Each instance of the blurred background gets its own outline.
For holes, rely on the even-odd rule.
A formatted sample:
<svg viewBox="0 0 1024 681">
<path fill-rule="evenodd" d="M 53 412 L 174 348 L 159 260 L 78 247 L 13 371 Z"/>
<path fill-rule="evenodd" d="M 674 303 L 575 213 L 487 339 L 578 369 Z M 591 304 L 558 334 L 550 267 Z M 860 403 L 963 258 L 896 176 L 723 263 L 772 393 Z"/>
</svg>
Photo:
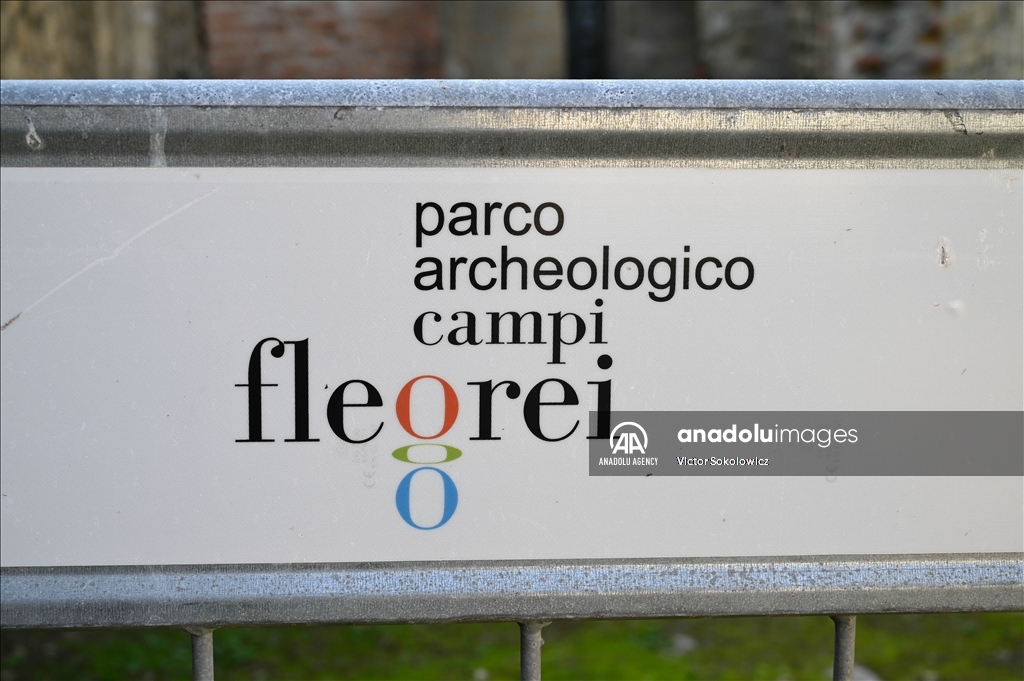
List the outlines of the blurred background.
<svg viewBox="0 0 1024 681">
<path fill-rule="evenodd" d="M 1024 79 L 1024 1 L 737 0 L 655 1 L 649 0 L 491 1 L 413 0 L 376 1 L 241 0 L 2 0 L 2 78 L 656 78 L 891 78 Z"/>
<path fill-rule="evenodd" d="M 291 78 L 588 78 L 1024 79 L 1024 2 L 812 0 L 734 1 L 603 0 L 458 2 L 446 0 L 337 1 L 147 0 L 3 0 L 0 4 L 0 78 L 176 78 L 260 79 Z M 544 630 L 545 678 L 604 679 L 828 679 L 831 672 L 833 623 L 821 616 L 679 620 L 555 622 Z M 215 636 L 218 679 L 330 678 L 475 679 L 519 678 L 519 632 L 515 623 L 244 628 L 218 630 Z M 1024 613 L 962 613 L 859 616 L 856 677 L 861 680 L 1024 679 Z M 0 640 L 0 679 L 155 679 L 191 677 L 189 635 L 182 630 L 4 631 Z"/>
</svg>

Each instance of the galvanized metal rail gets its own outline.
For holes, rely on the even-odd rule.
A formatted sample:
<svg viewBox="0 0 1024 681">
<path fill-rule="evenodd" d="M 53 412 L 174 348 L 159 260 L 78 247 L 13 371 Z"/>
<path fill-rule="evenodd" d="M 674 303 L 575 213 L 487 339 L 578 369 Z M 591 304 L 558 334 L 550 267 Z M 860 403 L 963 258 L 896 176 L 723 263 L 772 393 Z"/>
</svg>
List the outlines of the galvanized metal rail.
<svg viewBox="0 0 1024 681">
<path fill-rule="evenodd" d="M 249 167 L 482 167 L 985 168 L 1024 168 L 1024 82 L 832 82 L 528 81 L 146 82 L 4 81 L 0 86 L 0 153 L 5 167 L 222 166 Z M 194 678 L 213 679 L 213 629 L 224 626 L 305 623 L 520 621 L 522 678 L 540 679 L 541 627 L 555 619 L 827 614 L 836 621 L 834 679 L 852 679 L 856 613 L 1024 610 L 1024 553 L 1005 554 L 910 555 L 340 564 L 40 567 L 0 568 L 0 626 L 5 627 L 185 627 L 193 636 Z"/>
<path fill-rule="evenodd" d="M 1024 610 L 1024 557 L 1020 554 L 795 557 L 791 558 L 531 561 L 417 563 L 29 568 L 4 568 L 0 574 L 2 627 L 186 627 L 193 635 L 197 679 L 212 671 L 212 629 L 224 626 L 284 624 L 487 621 L 521 621 L 523 678 L 539 678 L 541 627 L 546 620 L 565 619 Z M 854 619 L 846 615 L 836 618 L 836 672 L 841 679 L 853 669 Z"/>
<path fill-rule="evenodd" d="M 494 561 L 340 564 L 130 566 L 100 567 L 2 568 L 2 627 L 62 627 L 165 626 L 212 628 L 224 626 L 278 624 L 497 621 L 649 617 L 678 617 L 1024 610 L 1024 556 L 1017 554 L 958 554 L 954 555 L 838 556 L 702 559 Z"/>
<path fill-rule="evenodd" d="M 376 167 L 580 167 L 905 168 L 1018 168 L 1024 155 L 1024 87 L 1017 81 L 969 82 L 703 81 L 286 81 L 34 82 L 4 81 L 1 86 L 0 151 L 5 166 Z"/>
</svg>

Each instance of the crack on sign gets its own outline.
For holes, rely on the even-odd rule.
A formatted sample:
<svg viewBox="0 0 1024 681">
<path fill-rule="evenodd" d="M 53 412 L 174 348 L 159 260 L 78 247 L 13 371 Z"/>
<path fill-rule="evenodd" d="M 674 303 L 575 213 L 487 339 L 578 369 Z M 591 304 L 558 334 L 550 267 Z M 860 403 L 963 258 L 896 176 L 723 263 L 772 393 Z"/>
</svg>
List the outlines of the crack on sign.
<svg viewBox="0 0 1024 681">
<path fill-rule="evenodd" d="M 942 112 L 951 125 L 954 131 L 961 134 L 967 135 L 968 131 L 962 116 L 956 109 L 948 109 Z"/>
<path fill-rule="evenodd" d="M 0 332 L 7 329 L 10 325 L 18 319 L 24 312 L 20 312 L 14 316 L 0 327 Z"/>
<path fill-rule="evenodd" d="M 176 209 L 148 226 L 120 245 L 110 254 L 95 260 L 56 286 L 5 323 L 0 330 L 5 330 L 16 320 L 21 316 L 43 302 L 58 291 L 79 277 L 98 265 L 113 261 L 131 244 L 152 230 L 212 195 L 220 191 L 221 187 L 217 187 Z"/>
</svg>

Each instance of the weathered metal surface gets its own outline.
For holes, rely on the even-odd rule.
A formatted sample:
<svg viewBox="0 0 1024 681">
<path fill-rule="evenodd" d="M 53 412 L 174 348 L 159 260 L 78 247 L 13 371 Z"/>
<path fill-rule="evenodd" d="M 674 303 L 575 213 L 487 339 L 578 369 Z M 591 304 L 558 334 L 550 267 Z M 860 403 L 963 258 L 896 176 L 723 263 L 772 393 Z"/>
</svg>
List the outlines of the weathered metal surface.
<svg viewBox="0 0 1024 681">
<path fill-rule="evenodd" d="M 982 168 L 1019 167 L 1024 159 L 1024 84 L 1017 82 L 886 83 L 737 81 L 732 83 L 638 82 L 559 83 L 542 81 L 491 82 L 256 82 L 228 83 L 122 82 L 6 82 L 1 86 L 0 147 L 6 166 L 377 166 L 535 166 L 605 166 L 849 168 L 853 167 Z"/>
<path fill-rule="evenodd" d="M 5 104 L 33 106 L 273 106 L 459 107 L 618 108 L 913 109 L 1024 109 L 1024 86 L 1018 81 L 838 81 L 804 80 L 771 81 L 759 80 L 705 81 L 655 80 L 629 81 L 613 80 L 575 81 L 543 80 L 400 80 L 144 81 L 5 81 L 0 88 Z"/>
<path fill-rule="evenodd" d="M 0 575 L 0 620 L 4 627 L 204 626 L 345 622 L 516 621 L 573 618 L 684 617 L 697 616 L 1024 610 L 1024 554 L 982 554 L 978 555 L 838 556 L 712 560 L 702 559 L 431 563 L 59 568 L 5 568 Z"/>
</svg>

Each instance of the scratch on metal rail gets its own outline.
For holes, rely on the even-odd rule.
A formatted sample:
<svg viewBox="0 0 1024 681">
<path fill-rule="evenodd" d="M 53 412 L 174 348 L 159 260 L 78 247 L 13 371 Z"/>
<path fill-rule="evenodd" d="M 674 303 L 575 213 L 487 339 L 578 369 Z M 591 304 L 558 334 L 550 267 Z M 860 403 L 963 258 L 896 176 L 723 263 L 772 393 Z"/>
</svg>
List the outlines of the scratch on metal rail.
<svg viewBox="0 0 1024 681">
<path fill-rule="evenodd" d="M 943 113 L 953 128 L 955 132 L 967 135 L 968 131 L 962 116 L 956 109 L 949 109 L 947 110 L 943 110 Z"/>
</svg>

